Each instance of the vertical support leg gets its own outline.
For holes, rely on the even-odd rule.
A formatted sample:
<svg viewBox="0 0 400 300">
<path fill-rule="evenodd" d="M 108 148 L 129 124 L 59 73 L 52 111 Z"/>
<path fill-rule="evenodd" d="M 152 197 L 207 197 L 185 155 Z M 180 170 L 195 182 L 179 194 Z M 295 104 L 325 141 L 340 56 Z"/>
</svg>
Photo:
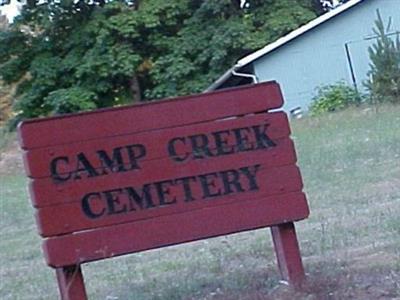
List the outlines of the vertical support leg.
<svg viewBox="0 0 400 300">
<path fill-rule="evenodd" d="M 279 268 L 281 275 L 282 279 L 286 281 L 293 286 L 298 289 L 305 280 L 305 275 L 298 243 L 296 235 L 294 223 L 290 222 L 271 227 L 271 231 Z"/>
<path fill-rule="evenodd" d="M 71 266 L 59 268 L 56 269 L 56 273 L 61 297 L 62 300 L 87 300 L 87 297 L 83 277 L 80 264 L 79 265 Z"/>
</svg>

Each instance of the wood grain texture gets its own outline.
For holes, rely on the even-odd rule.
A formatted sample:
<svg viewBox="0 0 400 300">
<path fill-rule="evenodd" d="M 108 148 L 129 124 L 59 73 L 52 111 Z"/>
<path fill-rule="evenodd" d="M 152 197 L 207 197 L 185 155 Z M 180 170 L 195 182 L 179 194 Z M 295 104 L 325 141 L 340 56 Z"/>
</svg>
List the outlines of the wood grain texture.
<svg viewBox="0 0 400 300">
<path fill-rule="evenodd" d="M 170 187 L 170 198 L 176 198 L 176 203 L 160 206 L 158 202 L 157 195 L 154 187 L 151 187 L 150 192 L 152 196 L 153 202 L 156 206 L 146 209 L 142 209 L 136 205 L 130 205 L 129 195 L 124 190 L 124 185 L 119 184 L 113 185 L 114 190 L 121 189 L 113 193 L 118 202 L 114 207 L 118 208 L 121 212 L 116 214 L 105 214 L 101 217 L 93 219 L 89 218 L 83 213 L 80 199 L 77 197 L 77 201 L 64 204 L 45 207 L 38 210 L 36 216 L 40 234 L 45 237 L 59 235 L 89 229 L 131 222 L 135 222 L 146 219 L 153 219 L 155 222 L 158 217 L 180 213 L 190 212 L 191 210 L 201 209 L 246 201 L 266 200 L 269 196 L 294 192 L 302 190 L 302 183 L 299 170 L 295 165 L 291 165 L 277 168 L 262 168 L 257 173 L 258 190 L 224 195 L 224 188 L 222 180 L 214 180 L 215 186 L 212 187 L 213 191 L 222 191 L 221 196 L 210 199 L 203 199 L 201 187 L 199 183 L 191 182 L 191 190 L 194 200 L 189 202 L 185 201 L 184 191 L 181 185 Z M 94 211 L 109 211 L 106 198 L 103 193 L 102 197 L 95 200 Z M 243 189 L 248 189 L 247 182 L 242 182 Z M 269 201 L 275 201 L 271 197 Z"/>
<path fill-rule="evenodd" d="M 121 135 L 116 131 L 112 137 L 97 139 L 90 139 L 77 142 L 42 148 L 26 151 L 24 155 L 26 173 L 30 177 L 35 178 L 50 177 L 50 161 L 56 157 L 64 156 L 69 158 L 69 163 L 60 165 L 60 174 L 64 174 L 72 171 L 77 166 L 77 153 L 84 153 L 86 158 L 90 161 L 94 168 L 100 168 L 100 163 L 96 151 L 101 149 L 110 154 L 116 147 L 135 144 L 143 144 L 147 150 L 147 154 L 142 161 L 157 160 L 162 160 L 168 158 L 167 145 L 169 140 L 175 137 L 185 137 L 197 134 L 206 134 L 209 140 L 209 147 L 215 151 L 216 147 L 212 132 L 228 130 L 239 128 L 249 128 L 255 125 L 269 125 L 267 131 L 270 138 L 274 140 L 290 136 L 290 130 L 286 114 L 283 112 L 276 112 L 274 113 L 264 113 L 236 118 L 213 121 L 173 128 L 154 130 L 147 132 L 134 133 L 126 135 Z M 235 136 L 232 131 L 228 135 L 224 135 L 229 146 L 235 146 Z M 249 139 L 247 143 L 255 145 L 254 135 L 247 133 Z M 189 141 L 187 141 L 186 147 L 181 147 L 180 152 L 189 150 Z"/>
<path fill-rule="evenodd" d="M 135 170 L 128 172 L 111 174 L 113 176 L 102 176 L 91 178 L 84 180 L 68 181 L 61 184 L 55 184 L 50 177 L 31 180 L 29 191 L 33 205 L 37 208 L 79 201 L 84 194 L 91 191 L 100 191 L 110 189 L 114 187 L 132 186 L 138 186 L 155 181 L 159 181 L 200 174 L 208 172 L 213 172 L 230 169 L 236 166 L 241 167 L 262 163 L 264 168 L 270 168 L 296 163 L 296 156 L 293 143 L 289 138 L 275 141 L 277 146 L 267 150 L 263 150 L 252 152 L 244 152 L 231 156 L 224 156 L 203 160 L 192 160 L 184 164 L 179 164 L 173 163 L 167 158 L 160 160 L 151 160 L 143 162 L 141 170 Z"/>
<path fill-rule="evenodd" d="M 49 118 L 30 120 L 21 123 L 18 127 L 18 133 L 20 144 L 23 149 L 29 149 L 59 145 L 85 140 L 146 131 L 180 126 L 258 112 L 281 107 L 283 103 L 283 99 L 279 86 L 275 81 L 246 87 L 230 89 L 209 93 L 138 105 L 99 110 L 93 112 L 81 113 Z"/>
<path fill-rule="evenodd" d="M 276 226 L 272 226 L 271 230 L 273 241 L 279 269 L 281 274 L 281 278 L 296 288 L 300 288 L 305 279 L 305 274 L 303 266 L 299 247 L 298 243 L 294 224 L 291 222 L 289 222 L 284 224 L 280 224 Z"/>
<path fill-rule="evenodd" d="M 92 261 L 145 250 L 222 235 L 279 224 L 286 220 L 296 221 L 306 218 L 309 213 L 305 197 L 303 193 L 292 193 L 284 195 L 274 196 L 269 198 L 242 202 L 196 210 L 180 214 L 163 216 L 156 219 L 151 219 L 92 230 L 84 231 L 69 235 L 45 239 L 43 246 L 47 263 L 51 266 L 56 267 Z"/>
<path fill-rule="evenodd" d="M 80 265 L 76 265 L 74 266 L 62 267 L 56 269 L 56 275 L 60 292 L 61 300 L 87 300 L 87 295 L 84 282 L 82 271 Z"/>
<path fill-rule="evenodd" d="M 29 190 L 40 235 L 44 237 L 43 247 L 47 263 L 57 269 L 60 291 L 66 297 L 75 293 L 85 296 L 83 278 L 73 282 L 69 270 L 79 270 L 81 263 L 242 231 L 289 223 L 307 218 L 309 211 L 305 196 L 301 191 L 303 186 L 300 171 L 296 165 L 296 154 L 287 116 L 282 112 L 267 112 L 282 106 L 283 100 L 279 86 L 275 81 L 255 85 L 152 103 L 49 118 L 24 121 L 18 128 L 20 144 L 24 151 L 24 164 L 26 173 L 30 178 Z M 290 268 L 294 268 L 296 275 L 301 273 L 298 261 L 290 262 L 290 257 L 300 256 L 295 234 L 275 234 L 279 259 L 289 261 L 288 265 L 282 264 L 283 275 L 291 277 Z M 77 286 L 73 290 L 66 289 L 71 282 Z"/>
</svg>

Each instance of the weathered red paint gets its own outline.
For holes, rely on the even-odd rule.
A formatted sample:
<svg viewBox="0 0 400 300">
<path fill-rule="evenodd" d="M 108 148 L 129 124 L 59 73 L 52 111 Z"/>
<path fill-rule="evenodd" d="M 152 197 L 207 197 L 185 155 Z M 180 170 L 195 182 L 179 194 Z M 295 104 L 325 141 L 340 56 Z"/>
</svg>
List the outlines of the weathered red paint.
<svg viewBox="0 0 400 300">
<path fill-rule="evenodd" d="M 59 235 L 78 231 L 88 229 L 124 223 L 134 222 L 139 220 L 150 219 L 160 216 L 171 215 L 179 213 L 184 213 L 193 210 L 206 208 L 239 202 L 261 200 L 269 196 L 299 191 L 303 188 L 298 168 L 294 165 L 284 166 L 285 167 L 259 170 L 259 176 L 264 179 L 259 184 L 260 190 L 256 193 L 241 193 L 230 195 L 222 196 L 215 200 L 204 200 L 200 199 L 190 202 L 179 201 L 172 206 L 167 206 L 154 209 L 132 211 L 125 214 L 115 214 L 99 219 L 88 219 L 81 211 L 80 202 L 77 201 L 59 205 L 45 207 L 38 210 L 37 217 L 40 235 L 47 237 Z M 119 196 L 119 201 L 124 204 L 128 202 L 125 193 Z M 179 200 L 183 199 L 184 194 L 182 190 L 178 189 L 176 195 Z M 100 210 L 107 207 L 105 201 L 101 201 Z M 220 182 L 218 182 L 215 189 L 223 189 Z M 122 187 L 126 185 L 118 183 L 113 188 Z M 196 185 L 195 193 L 199 194 L 199 187 Z"/>
<path fill-rule="evenodd" d="M 276 226 L 272 226 L 271 229 L 275 250 L 276 255 L 281 276 L 285 280 L 289 283 L 297 287 L 301 285 L 305 279 L 305 275 L 300 253 L 299 246 L 297 240 L 294 224 L 290 222 L 291 223 L 280 224 Z"/>
<path fill-rule="evenodd" d="M 87 299 L 87 296 L 83 278 L 81 267 L 80 265 L 56 268 L 56 274 L 60 293 L 61 297 L 61 300 L 74 300 Z"/>
<path fill-rule="evenodd" d="M 290 136 L 290 130 L 286 114 L 282 112 L 276 112 L 274 113 L 262 113 L 255 115 L 249 115 L 241 118 L 221 120 L 217 122 L 213 121 L 179 127 L 127 134 L 121 135 L 117 133 L 112 137 L 94 139 L 89 137 L 77 142 L 52 146 L 30 150 L 24 153 L 27 170 L 27 175 L 34 178 L 45 178 L 50 176 L 48 164 L 43 164 L 43 160 L 50 161 L 55 157 L 62 155 L 72 158 L 69 165 L 64 166 L 63 172 L 69 172 L 74 164 L 74 155 L 79 152 L 88 153 L 87 158 L 94 163 L 94 166 L 98 168 L 99 164 L 93 149 L 102 149 L 109 152 L 115 147 L 139 142 L 147 145 L 148 152 L 145 161 L 158 161 L 154 163 L 160 164 L 159 160 L 164 160 L 163 164 L 168 163 L 165 146 L 170 139 L 174 137 L 200 133 L 208 134 L 216 130 L 224 130 L 232 128 L 237 128 L 261 124 L 271 124 L 268 129 L 270 137 L 275 140 Z M 232 145 L 234 141 L 231 136 L 228 142 Z M 215 143 L 209 145 L 215 148 Z M 254 139 L 249 141 L 254 143 Z M 279 152 L 287 152 L 284 150 Z"/>
<path fill-rule="evenodd" d="M 49 265 L 56 267 L 97 260 L 140 251 L 206 238 L 270 226 L 274 224 L 278 224 L 284 220 L 296 221 L 306 218 L 309 212 L 306 203 L 305 197 L 303 193 L 298 192 L 260 199 L 237 202 L 225 205 L 193 210 L 181 214 L 161 216 L 153 219 L 147 219 L 136 222 L 101 228 L 58 237 L 53 237 L 45 240 L 44 245 L 46 260 Z"/>
<path fill-rule="evenodd" d="M 100 259 L 242 231 L 271 226 L 280 269 L 283 277 L 295 285 L 305 278 L 293 223 L 309 215 L 307 201 L 302 191 L 302 182 L 300 172 L 296 165 L 296 156 L 286 115 L 282 112 L 268 112 L 268 110 L 280 107 L 283 102 L 279 86 L 273 82 L 253 86 L 147 104 L 58 117 L 25 121 L 19 127 L 20 146 L 25 150 L 24 162 L 27 175 L 31 178 L 30 194 L 40 234 L 45 238 L 43 247 L 47 263 L 56 269 L 62 299 L 86 299 L 80 264 Z"/>
<path fill-rule="evenodd" d="M 274 81 L 257 85 L 205 94 L 177 98 L 172 100 L 155 102 L 132 106 L 121 107 L 77 114 L 73 114 L 43 119 L 36 119 L 23 122 L 19 127 L 20 133 L 20 144 L 23 149 L 39 148 L 70 143 L 90 139 L 109 137 L 159 129 L 169 128 L 199 123 L 258 112 L 281 107 L 283 103 L 283 99 L 279 86 Z M 50 135 L 49 130 L 58 134 Z"/>
<path fill-rule="evenodd" d="M 169 164 L 167 159 L 144 161 L 141 172 L 121 173 L 114 174 L 111 181 L 106 177 L 91 178 L 91 181 L 71 181 L 55 185 L 50 177 L 33 179 L 30 184 L 30 193 L 32 201 L 35 207 L 39 208 L 77 201 L 77 197 L 85 191 L 90 190 L 95 185 L 98 189 L 103 190 L 111 185 L 109 184 L 125 186 L 134 181 L 138 185 L 146 182 L 160 180 L 170 178 L 177 172 L 182 176 L 186 176 L 193 172 L 203 170 L 205 165 L 209 166 L 211 170 L 225 169 L 232 165 L 232 159 L 227 156 L 219 159 L 210 159 L 213 164 L 207 164 L 203 161 L 191 161 L 184 165 Z M 266 151 L 261 151 L 256 155 L 250 155 L 244 152 L 235 156 L 235 161 L 242 166 L 263 162 L 264 168 L 272 168 L 295 163 L 296 157 L 294 150 L 293 143 L 289 138 L 276 141 L 277 146 L 270 150 Z"/>
</svg>

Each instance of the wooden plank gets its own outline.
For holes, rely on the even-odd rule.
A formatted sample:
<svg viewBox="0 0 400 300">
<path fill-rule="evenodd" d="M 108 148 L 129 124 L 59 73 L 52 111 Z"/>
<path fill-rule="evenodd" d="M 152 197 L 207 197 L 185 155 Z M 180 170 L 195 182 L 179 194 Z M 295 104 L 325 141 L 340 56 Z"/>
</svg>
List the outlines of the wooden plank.
<svg viewBox="0 0 400 300">
<path fill-rule="evenodd" d="M 226 142 L 226 147 L 237 147 L 238 140 L 236 135 L 241 133 L 241 137 L 246 138 L 246 145 L 255 147 L 255 136 L 251 126 L 267 127 L 266 131 L 269 137 L 273 140 L 289 136 L 290 132 L 288 121 L 285 112 L 278 112 L 274 113 L 265 113 L 238 118 L 226 120 L 215 121 L 169 129 L 157 130 L 127 135 L 123 136 L 116 134 L 112 137 L 94 140 L 83 141 L 57 146 L 36 149 L 26 152 L 24 161 L 27 175 L 34 178 L 51 177 L 50 164 L 56 157 L 63 157 L 68 159 L 68 163 L 61 161 L 57 166 L 57 170 L 60 175 L 64 175 L 76 169 L 78 156 L 79 153 L 83 153 L 95 170 L 101 167 L 102 162 L 97 151 L 101 150 L 112 158 L 114 149 L 121 148 L 120 152 L 126 167 L 129 163 L 128 154 L 126 148 L 127 145 L 135 145 L 139 144 L 144 146 L 146 150 L 145 156 L 139 160 L 142 162 L 168 157 L 167 145 L 171 139 L 178 137 L 186 137 L 185 143 L 185 145 L 180 141 L 176 143 L 178 154 L 183 155 L 186 151 L 191 150 L 190 145 L 191 140 L 187 137 L 195 135 L 206 135 L 208 140 L 211 153 L 217 154 L 216 136 L 223 138 Z"/>
<path fill-rule="evenodd" d="M 149 160 L 142 163 L 142 169 L 129 172 L 115 173 L 110 176 L 102 176 L 89 178 L 85 180 L 73 180 L 67 181 L 61 184 L 55 184 L 51 178 L 34 179 L 30 184 L 30 195 L 32 203 L 36 207 L 41 207 L 79 201 L 86 193 L 107 190 L 116 187 L 130 186 L 132 185 L 139 186 L 147 183 L 185 177 L 202 173 L 213 172 L 230 169 L 235 166 L 242 167 L 262 163 L 265 168 L 275 167 L 292 164 L 296 161 L 296 156 L 293 143 L 289 138 L 275 141 L 276 146 L 269 149 L 264 149 L 256 151 L 244 152 L 231 156 L 227 155 L 205 160 L 192 160 L 184 164 L 172 163 L 169 159 L 157 160 Z"/>
<path fill-rule="evenodd" d="M 273 239 L 279 269 L 281 274 L 281 278 L 286 281 L 290 284 L 296 287 L 300 287 L 305 279 L 305 275 L 298 243 L 294 224 L 291 222 L 281 224 L 271 227 L 271 231 Z"/>
<path fill-rule="evenodd" d="M 60 294 L 62 300 L 87 300 L 87 296 L 81 267 L 80 265 L 74 265 L 76 266 L 71 266 L 59 268 L 56 269 L 56 273 Z"/>
<path fill-rule="evenodd" d="M 40 234 L 45 237 L 43 247 L 47 263 L 56 268 L 62 299 L 87 299 L 80 267 L 81 263 L 242 231 L 271 226 L 281 271 L 293 283 L 304 274 L 293 227 L 288 229 L 283 225 L 306 218 L 309 212 L 302 186 L 300 172 L 295 164 L 296 156 L 286 115 L 282 112 L 268 113 L 269 110 L 281 107 L 283 103 L 282 94 L 276 81 L 261 84 L 147 104 L 100 110 L 92 112 L 25 121 L 17 128 L 21 146 L 25 150 L 24 161 L 27 175 L 32 178 L 30 190 Z"/>
<path fill-rule="evenodd" d="M 264 199 L 268 196 L 298 191 L 302 190 L 302 182 L 299 170 L 295 165 L 291 165 L 277 168 L 265 168 L 261 165 L 257 173 L 257 190 L 251 190 L 247 178 L 241 178 L 240 183 L 241 191 L 235 190 L 235 186 L 231 186 L 228 194 L 222 179 L 216 179 L 213 183 L 212 190 L 216 195 L 219 190 L 221 195 L 204 199 L 204 192 L 199 182 L 190 182 L 190 202 L 187 198 L 182 184 L 168 186 L 169 204 L 161 205 L 154 185 L 149 189 L 153 206 L 149 207 L 141 207 L 132 201 L 123 185 L 113 186 L 113 192 L 100 193 L 91 200 L 90 207 L 98 216 L 91 219 L 84 211 L 82 201 L 47 207 L 39 209 L 37 213 L 37 222 L 40 234 L 45 237 L 59 235 L 78 231 L 131 222 L 168 215 L 187 212 L 197 209 L 201 209 L 249 200 Z M 115 201 L 108 203 L 111 194 Z M 170 199 L 177 199 L 173 203 Z M 103 212 L 101 216 L 99 212 Z"/>
<path fill-rule="evenodd" d="M 44 241 L 43 247 L 47 263 L 54 267 L 77 264 L 160 247 L 216 236 L 275 225 L 280 223 L 305 219 L 309 213 L 307 203 L 303 193 L 293 193 L 268 198 L 242 202 L 196 210 L 181 214 L 162 216 L 156 219 L 149 219 L 133 223 L 129 223 L 92 230 L 84 231 L 74 234 L 50 238 Z"/>
<path fill-rule="evenodd" d="M 282 95 L 279 86 L 275 81 L 256 85 L 191 96 L 177 98 L 173 100 L 115 108 L 99 110 L 92 112 L 41 119 L 29 120 L 20 124 L 18 128 L 20 145 L 24 149 L 30 149 L 65 144 L 83 140 L 107 137 L 164 128 L 168 128 L 252 113 L 281 107 L 283 103 Z"/>
</svg>

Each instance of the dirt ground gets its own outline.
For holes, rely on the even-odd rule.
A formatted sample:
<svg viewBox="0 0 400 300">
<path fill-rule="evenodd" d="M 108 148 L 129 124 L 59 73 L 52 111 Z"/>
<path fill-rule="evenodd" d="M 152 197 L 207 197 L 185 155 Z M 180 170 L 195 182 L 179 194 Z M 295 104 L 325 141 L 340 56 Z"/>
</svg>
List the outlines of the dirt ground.
<svg viewBox="0 0 400 300">
<path fill-rule="evenodd" d="M 347 258 L 341 257 L 332 257 L 332 261 L 323 261 L 318 257 L 308 257 L 302 258 L 307 271 L 308 266 L 307 279 L 303 286 L 296 290 L 290 287 L 284 282 L 274 288 L 266 296 L 264 292 L 259 292 L 256 287 L 252 293 L 211 295 L 208 299 L 269 300 L 337 300 L 353 299 L 362 300 L 400 300 L 400 273 L 391 269 L 391 265 L 400 259 L 398 255 L 381 252 L 371 253 L 372 249 L 358 249 L 346 254 Z M 335 271 L 331 274 L 327 274 L 326 270 L 339 269 L 339 273 Z"/>
</svg>

